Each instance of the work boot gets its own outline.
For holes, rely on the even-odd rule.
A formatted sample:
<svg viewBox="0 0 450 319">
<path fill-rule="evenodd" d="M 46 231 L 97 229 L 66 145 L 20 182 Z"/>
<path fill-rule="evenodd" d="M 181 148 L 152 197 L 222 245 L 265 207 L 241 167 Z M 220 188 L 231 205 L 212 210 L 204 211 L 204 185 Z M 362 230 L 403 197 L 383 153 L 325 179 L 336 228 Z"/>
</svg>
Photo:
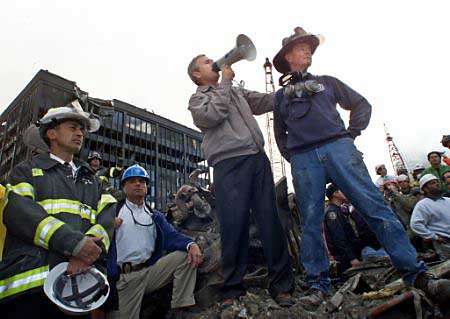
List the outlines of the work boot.
<svg viewBox="0 0 450 319">
<path fill-rule="evenodd" d="M 293 306 L 294 303 L 292 299 L 292 295 L 288 293 L 281 293 L 274 297 L 275 302 L 281 307 L 289 307 Z"/>
<path fill-rule="evenodd" d="M 446 279 L 438 279 L 433 275 L 427 272 L 421 272 L 417 277 L 414 283 L 414 287 L 419 289 L 423 291 L 429 299 L 440 304 L 448 303 L 450 300 L 450 280 Z"/>
<path fill-rule="evenodd" d="M 300 306 L 301 305 L 305 310 L 311 311 L 315 310 L 325 299 L 325 293 L 320 290 L 316 288 L 312 288 L 306 293 L 308 294 L 304 296 L 299 299 Z"/>
</svg>

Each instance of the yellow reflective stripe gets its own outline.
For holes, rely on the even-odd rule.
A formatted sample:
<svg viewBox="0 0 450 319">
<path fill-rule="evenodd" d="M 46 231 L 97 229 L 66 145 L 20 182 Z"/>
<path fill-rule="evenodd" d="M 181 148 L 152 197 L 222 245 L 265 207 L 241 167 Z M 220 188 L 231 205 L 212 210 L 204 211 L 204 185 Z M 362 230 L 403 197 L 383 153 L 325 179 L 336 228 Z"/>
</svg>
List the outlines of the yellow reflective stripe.
<svg viewBox="0 0 450 319">
<path fill-rule="evenodd" d="M 64 222 L 61 221 L 51 216 L 48 217 L 44 219 L 39 223 L 35 233 L 34 240 L 34 244 L 42 247 L 48 249 L 50 239 L 57 229 L 64 225 Z"/>
<path fill-rule="evenodd" d="M 65 199 L 49 199 L 38 202 L 46 211 L 50 215 L 58 214 L 62 212 L 79 215 L 79 216 L 90 221 L 94 220 L 94 224 L 95 222 L 96 211 L 89 206 L 82 203 L 78 201 Z"/>
<path fill-rule="evenodd" d="M 17 194 L 21 196 L 28 196 L 34 199 L 34 188 L 31 184 L 24 182 L 23 182 L 12 186 L 14 185 L 8 184 L 7 187 L 8 191 L 12 191 Z"/>
<path fill-rule="evenodd" d="M 106 176 L 99 176 L 99 178 L 102 182 L 106 183 L 110 181 L 109 180 Z"/>
<path fill-rule="evenodd" d="M 108 234 L 102 225 L 98 224 L 97 224 L 93 226 L 86 232 L 86 235 L 92 235 L 98 238 L 101 238 L 106 250 L 108 250 L 110 245 L 110 242 Z"/>
<path fill-rule="evenodd" d="M 43 175 L 43 170 L 39 168 L 33 168 L 32 171 L 32 176 L 34 177 L 39 176 L 43 176 L 44 174 Z"/>
<path fill-rule="evenodd" d="M 97 211 L 97 215 L 100 214 L 103 209 L 110 204 L 118 202 L 117 201 L 112 195 L 108 194 L 102 194 L 100 201 L 98 202 Z"/>
<path fill-rule="evenodd" d="M 47 265 L 42 267 L 38 268 L 21 273 L 5 279 L 0 281 L 0 299 L 2 299 L 15 294 L 37 287 L 42 286 L 48 274 L 49 268 Z"/>
</svg>

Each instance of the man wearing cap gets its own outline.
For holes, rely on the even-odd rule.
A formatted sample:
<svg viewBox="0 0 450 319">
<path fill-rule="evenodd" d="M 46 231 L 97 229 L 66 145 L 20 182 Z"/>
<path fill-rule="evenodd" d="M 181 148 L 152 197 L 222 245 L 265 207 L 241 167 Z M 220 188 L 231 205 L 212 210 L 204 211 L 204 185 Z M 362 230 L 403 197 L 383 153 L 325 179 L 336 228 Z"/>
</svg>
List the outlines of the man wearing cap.
<svg viewBox="0 0 450 319">
<path fill-rule="evenodd" d="M 87 164 L 74 158 L 81 148 L 87 131 L 94 132 L 99 128 L 100 123 L 98 119 L 81 109 L 77 100 L 66 106 L 51 109 L 38 121 L 40 135 L 48 147 L 48 152 L 43 152 L 30 160 L 22 162 L 13 169 L 7 184 L 7 201 L 2 212 L 2 221 L 0 228 L 0 301 L 6 304 L 8 318 L 62 318 L 66 317 L 42 293 L 42 286 L 49 270 L 61 262 L 68 261 L 67 273 L 72 274 L 81 272 L 94 265 L 101 270 L 106 266 L 103 262 L 113 233 L 116 200 L 110 195 L 102 194 L 99 181 Z"/>
<path fill-rule="evenodd" d="M 294 34 L 283 40 L 281 49 L 274 58 L 274 66 L 283 76 L 283 87 L 276 94 L 276 103 L 274 109 L 274 121 L 275 135 L 281 154 L 290 162 L 296 195 L 303 218 L 303 235 L 301 247 L 301 260 L 305 268 L 310 289 L 305 297 L 300 298 L 301 303 L 312 307 L 320 305 L 330 290 L 329 265 L 321 233 L 324 216 L 324 206 L 325 184 L 329 179 L 345 194 L 374 232 L 407 285 L 413 285 L 425 291 L 430 298 L 437 297 L 434 288 L 443 285 L 450 286 L 450 281 L 432 281 L 426 272 L 426 267 L 423 262 L 418 262 L 416 252 L 410 243 L 403 227 L 387 204 L 371 179 L 362 158 L 362 154 L 355 147 L 354 140 L 369 123 L 371 112 L 371 106 L 364 97 L 334 77 L 313 75 L 307 71 L 312 62 L 312 55 L 320 43 L 320 38 L 297 27 Z M 349 128 L 346 128 L 336 108 L 337 104 L 350 112 Z"/>
<path fill-rule="evenodd" d="M 329 200 L 326 210 L 325 221 L 325 232 L 328 248 L 331 254 L 339 263 L 338 271 L 342 272 L 351 267 L 355 267 L 360 265 L 360 258 L 362 258 L 362 251 L 364 250 L 376 255 L 385 254 L 381 253 L 380 246 L 375 234 L 371 231 L 366 222 L 360 216 L 356 210 L 352 207 L 343 193 L 339 190 L 333 184 L 329 184 L 326 189 L 326 195 Z"/>
<path fill-rule="evenodd" d="M 419 180 L 425 168 L 422 164 L 419 163 L 415 165 L 412 172 L 413 179 L 412 186 L 415 187 L 419 188 Z"/>
<path fill-rule="evenodd" d="M 88 156 L 88 157 L 87 161 L 91 168 L 94 172 L 98 172 L 101 168 L 101 163 L 102 159 L 101 155 L 97 152 L 95 151 L 91 151 Z"/>
<path fill-rule="evenodd" d="M 182 318 L 183 312 L 187 312 L 189 307 L 195 305 L 194 295 L 193 293 L 196 281 L 196 269 L 203 259 L 199 246 L 188 237 L 178 232 L 169 224 L 161 213 L 152 209 L 145 201 L 150 179 L 146 169 L 136 164 L 125 170 L 121 179 L 121 183 L 126 199 L 117 205 L 118 227 L 108 255 L 108 275 L 112 282 L 116 282 L 119 302 L 118 310 L 109 313 L 108 318 L 139 318 L 142 300 L 145 293 L 150 293 L 163 287 L 173 281 L 173 288 L 171 305 L 173 318 Z"/>
<path fill-rule="evenodd" d="M 351 267 L 355 267 L 360 265 L 360 248 L 357 236 L 349 221 L 349 216 L 344 215 L 341 208 L 346 201 L 346 196 L 331 183 L 326 190 L 326 195 L 329 200 L 325 214 L 325 232 L 329 249 L 331 254 L 339 263 L 338 271 L 341 273 Z"/>
<path fill-rule="evenodd" d="M 432 241 L 436 251 L 442 259 L 450 259 L 450 198 L 444 197 L 443 198 L 438 178 L 431 174 L 424 174 L 420 180 L 420 187 L 425 195 L 425 198 L 418 202 L 414 209 L 411 220 L 411 226 L 412 230 L 427 241 Z"/>
<path fill-rule="evenodd" d="M 246 289 L 243 284 L 243 279 L 247 271 L 249 235 L 249 213 L 251 208 L 256 217 L 269 272 L 269 292 L 278 304 L 284 306 L 292 305 L 290 293 L 293 289 L 294 281 L 286 239 L 277 211 L 273 178 L 270 163 L 264 151 L 264 139 L 254 115 L 260 115 L 273 110 L 274 96 L 231 86 L 235 74 L 230 67 L 225 66 L 221 71 L 221 80 L 219 84 L 219 73 L 213 70 L 213 61 L 204 55 L 199 55 L 192 60 L 188 67 L 188 74 L 193 82 L 198 86 L 196 91 L 190 98 L 189 107 L 194 123 L 203 133 L 202 149 L 208 162 L 214 169 L 214 183 L 220 228 L 222 253 L 221 264 L 224 280 L 222 291 L 224 305 L 230 305 L 234 298 L 245 295 Z"/>
<path fill-rule="evenodd" d="M 441 187 L 441 190 L 444 191 L 446 190 L 446 186 L 442 181 L 442 180 L 444 173 L 450 171 L 450 166 L 445 165 L 441 164 L 443 152 L 436 151 L 432 151 L 427 154 L 427 157 L 430 164 L 430 166 L 423 171 L 422 176 L 426 174 L 432 174 L 437 177 Z"/>
<path fill-rule="evenodd" d="M 383 186 L 385 181 L 388 179 L 392 178 L 394 176 L 387 175 L 387 170 L 384 164 L 379 164 L 375 166 L 375 170 L 376 174 L 380 176 L 376 181 L 375 183 L 377 187 L 381 190 L 383 190 Z"/>
<path fill-rule="evenodd" d="M 408 175 L 404 174 L 399 174 L 401 175 L 397 176 L 397 181 L 400 188 L 401 193 L 405 195 L 406 195 L 410 194 L 411 188 L 410 180 Z"/>
</svg>

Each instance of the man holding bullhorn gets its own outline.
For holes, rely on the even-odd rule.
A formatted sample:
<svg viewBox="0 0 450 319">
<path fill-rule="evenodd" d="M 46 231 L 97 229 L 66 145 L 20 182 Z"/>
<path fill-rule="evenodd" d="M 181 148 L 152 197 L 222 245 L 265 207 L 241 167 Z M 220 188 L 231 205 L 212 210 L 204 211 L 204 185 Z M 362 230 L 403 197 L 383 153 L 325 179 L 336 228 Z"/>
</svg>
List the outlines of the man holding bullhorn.
<svg viewBox="0 0 450 319">
<path fill-rule="evenodd" d="M 273 178 L 269 161 L 264 151 L 264 141 L 262 133 L 253 115 L 259 115 L 273 110 L 274 96 L 231 86 L 235 73 L 228 65 L 222 65 L 220 72 L 214 71 L 217 67 L 212 60 L 202 54 L 193 58 L 188 68 L 188 75 L 198 87 L 190 99 L 189 106 L 194 123 L 204 134 L 202 148 L 209 163 L 214 169 L 214 178 L 220 227 L 222 251 L 222 270 L 224 281 L 222 289 L 225 306 L 231 304 L 234 298 L 244 295 L 246 291 L 243 285 L 243 278 L 247 271 L 250 209 L 255 214 L 269 271 L 269 290 L 273 298 L 282 306 L 292 305 L 290 294 L 294 286 L 292 270 L 285 237 L 277 212 Z"/>
</svg>

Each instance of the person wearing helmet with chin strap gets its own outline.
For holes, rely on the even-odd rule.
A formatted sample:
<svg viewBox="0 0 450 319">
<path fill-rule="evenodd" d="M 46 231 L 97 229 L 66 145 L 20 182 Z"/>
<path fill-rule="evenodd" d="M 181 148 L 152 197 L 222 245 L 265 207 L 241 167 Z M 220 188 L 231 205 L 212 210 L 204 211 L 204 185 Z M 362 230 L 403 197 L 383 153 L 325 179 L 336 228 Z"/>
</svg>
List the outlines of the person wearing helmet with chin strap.
<svg viewBox="0 0 450 319">
<path fill-rule="evenodd" d="M 95 151 L 91 151 L 88 156 L 88 157 L 87 161 L 90 167 L 94 172 L 98 172 L 102 167 L 102 159 L 101 154 Z"/>
<path fill-rule="evenodd" d="M 76 100 L 65 107 L 51 108 L 38 122 L 40 136 L 48 146 L 48 152 L 43 152 L 30 160 L 22 162 L 13 169 L 7 183 L 4 209 L 0 211 L 0 304 L 5 307 L 9 318 L 64 318 L 64 314 L 43 295 L 42 285 L 50 269 L 62 262 L 68 262 L 66 269 L 68 274 L 76 274 L 84 271 L 93 265 L 101 269 L 101 261 L 106 255 L 114 228 L 115 206 L 116 200 L 110 195 L 102 193 L 99 181 L 87 164 L 74 158 L 81 148 L 87 131 L 92 132 L 98 130 L 100 123 L 94 115 L 84 112 Z"/>
<path fill-rule="evenodd" d="M 178 232 L 168 223 L 163 215 L 146 204 L 145 199 L 150 179 L 146 170 L 137 164 L 125 169 L 121 179 L 121 183 L 126 199 L 117 205 L 118 226 L 108 256 L 108 274 L 111 284 L 115 282 L 118 293 L 119 305 L 118 310 L 109 313 L 107 318 L 139 318 L 141 304 L 145 293 L 149 293 L 159 289 L 173 281 L 173 288 L 171 306 L 171 314 L 173 318 L 181 318 L 185 312 L 189 312 L 189 307 L 195 305 L 194 295 L 193 293 L 196 281 L 196 269 L 203 259 L 199 246 L 188 237 Z"/>
<path fill-rule="evenodd" d="M 110 182 L 110 178 L 114 178 L 119 177 L 122 171 L 122 167 L 106 167 L 102 166 L 102 158 L 99 152 L 95 151 L 90 151 L 88 157 L 87 162 L 95 174 L 100 180 L 103 188 L 103 192 L 111 194 L 115 198 L 119 201 L 124 198 L 124 194 L 120 190 L 113 187 Z"/>
</svg>

